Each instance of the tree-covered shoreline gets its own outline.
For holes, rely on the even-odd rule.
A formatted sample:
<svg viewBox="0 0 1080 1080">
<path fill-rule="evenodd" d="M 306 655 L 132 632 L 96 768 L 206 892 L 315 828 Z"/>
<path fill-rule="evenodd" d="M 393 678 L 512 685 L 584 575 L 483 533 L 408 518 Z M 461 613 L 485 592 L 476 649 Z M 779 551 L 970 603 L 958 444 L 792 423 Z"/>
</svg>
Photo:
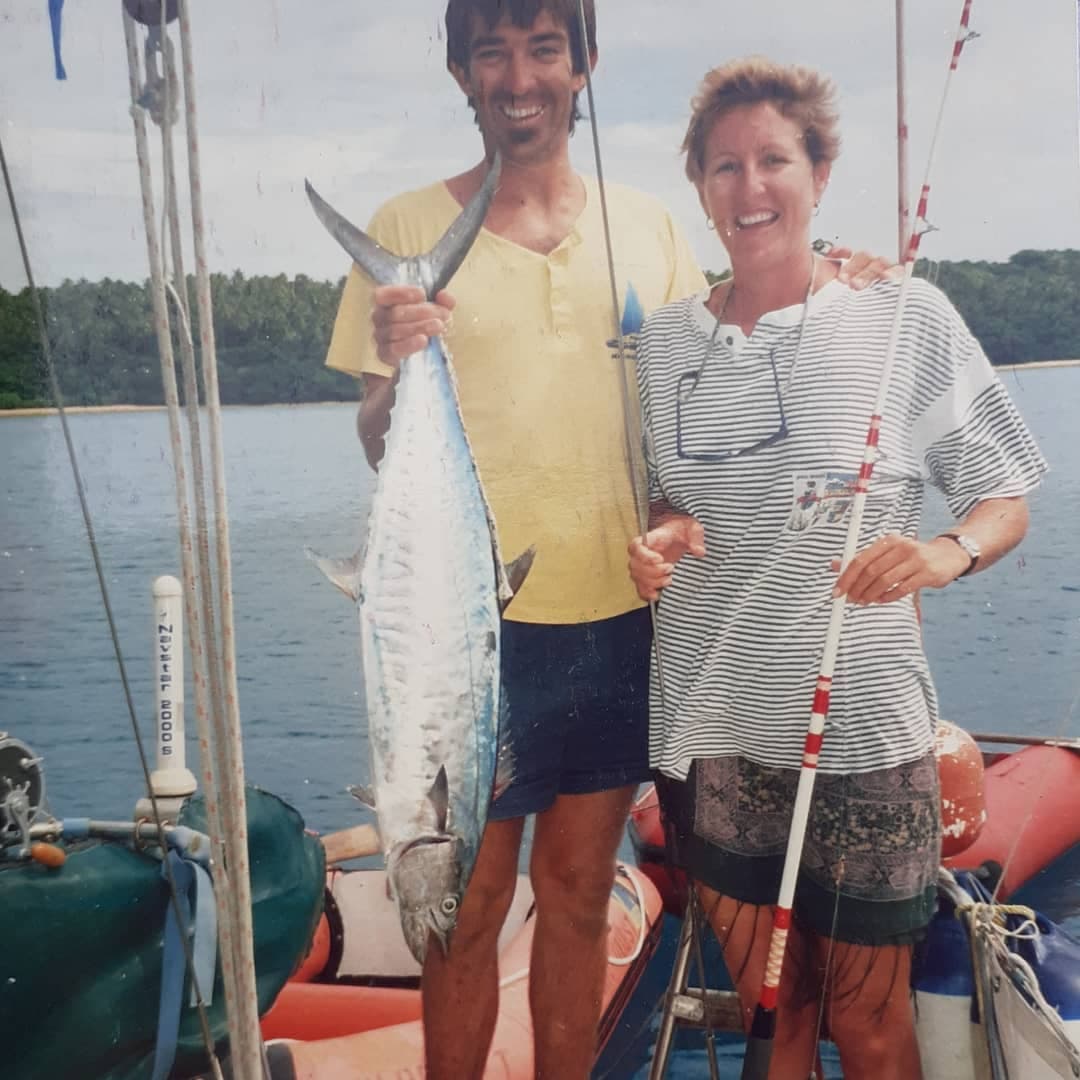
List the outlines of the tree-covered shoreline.
<svg viewBox="0 0 1080 1080">
<path fill-rule="evenodd" d="M 304 276 L 247 277 L 238 272 L 211 275 L 220 390 L 222 404 L 274 404 L 356 400 L 357 382 L 348 376 L 326 369 L 323 363 L 343 281 L 319 282 Z M 955 304 L 995 365 L 1080 358 L 1080 250 L 1038 251 L 1020 251 L 1003 263 L 963 261 L 917 264 L 916 273 L 937 283 Z M 163 400 L 149 285 L 108 280 L 70 282 L 39 290 L 64 403 L 73 406 L 156 405 Z M 0 288 L 0 410 L 51 405 L 30 292 L 9 293 Z"/>
</svg>

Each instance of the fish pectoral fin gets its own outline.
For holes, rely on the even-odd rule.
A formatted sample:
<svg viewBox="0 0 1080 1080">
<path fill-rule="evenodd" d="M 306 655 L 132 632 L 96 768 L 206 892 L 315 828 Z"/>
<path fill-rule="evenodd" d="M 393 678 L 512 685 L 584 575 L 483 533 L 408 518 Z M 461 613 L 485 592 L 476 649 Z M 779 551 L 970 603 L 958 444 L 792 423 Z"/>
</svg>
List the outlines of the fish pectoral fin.
<svg viewBox="0 0 1080 1080">
<path fill-rule="evenodd" d="M 513 780 L 516 770 L 516 758 L 509 744 L 501 741 L 498 751 L 492 793 L 492 801 L 499 798 L 509 787 Z"/>
<path fill-rule="evenodd" d="M 349 785 L 345 790 L 362 804 L 372 810 L 376 809 L 375 795 L 373 791 L 370 787 L 363 785 Z"/>
<path fill-rule="evenodd" d="M 363 561 L 362 551 L 358 551 L 352 556 L 345 558 L 333 558 L 324 556 L 305 546 L 305 553 L 316 565 L 328 580 L 354 601 L 360 601 L 362 597 L 361 582 L 361 573 Z"/>
<path fill-rule="evenodd" d="M 445 766 L 441 765 L 429 791 L 427 797 L 435 813 L 436 830 L 441 834 L 446 832 L 449 805 L 448 782 Z"/>
<path fill-rule="evenodd" d="M 500 595 L 500 609 L 504 610 L 524 583 L 532 566 L 536 553 L 535 545 L 532 545 L 505 567 L 505 578 L 510 594 L 506 596 Z"/>
</svg>

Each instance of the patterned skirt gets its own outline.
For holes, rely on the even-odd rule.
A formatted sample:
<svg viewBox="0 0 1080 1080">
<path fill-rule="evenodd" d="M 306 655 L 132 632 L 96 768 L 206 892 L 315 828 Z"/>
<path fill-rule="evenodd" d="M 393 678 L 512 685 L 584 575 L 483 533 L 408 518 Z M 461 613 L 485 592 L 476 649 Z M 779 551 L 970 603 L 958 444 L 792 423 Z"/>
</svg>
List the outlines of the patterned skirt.
<svg viewBox="0 0 1080 1080">
<path fill-rule="evenodd" d="M 931 754 L 890 769 L 847 775 L 817 775 L 796 894 L 795 915 L 800 924 L 817 934 L 861 945 L 909 944 L 918 940 L 935 910 L 937 869 L 940 861 L 940 800 L 935 756 Z M 776 903 L 799 771 L 761 766 L 736 755 L 695 761 L 685 783 L 657 774 L 656 780 L 673 860 L 696 880 L 722 894 L 755 905 Z"/>
</svg>

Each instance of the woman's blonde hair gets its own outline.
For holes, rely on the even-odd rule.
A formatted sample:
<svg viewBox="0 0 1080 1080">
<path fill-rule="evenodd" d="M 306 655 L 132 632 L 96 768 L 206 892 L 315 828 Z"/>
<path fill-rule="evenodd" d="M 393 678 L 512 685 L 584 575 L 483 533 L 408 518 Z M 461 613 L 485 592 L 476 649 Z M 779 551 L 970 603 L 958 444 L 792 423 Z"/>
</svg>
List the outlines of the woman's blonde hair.
<svg viewBox="0 0 1080 1080">
<path fill-rule="evenodd" d="M 686 154 L 686 174 L 693 183 L 700 183 L 703 178 L 706 141 L 716 122 L 733 108 L 764 103 L 772 104 L 780 114 L 794 122 L 802 131 L 806 151 L 812 164 L 834 161 L 839 153 L 838 115 L 835 106 L 835 86 L 829 78 L 810 69 L 795 65 L 782 65 L 762 57 L 748 57 L 717 67 L 707 73 L 691 103 L 691 117 L 681 150 Z"/>
</svg>

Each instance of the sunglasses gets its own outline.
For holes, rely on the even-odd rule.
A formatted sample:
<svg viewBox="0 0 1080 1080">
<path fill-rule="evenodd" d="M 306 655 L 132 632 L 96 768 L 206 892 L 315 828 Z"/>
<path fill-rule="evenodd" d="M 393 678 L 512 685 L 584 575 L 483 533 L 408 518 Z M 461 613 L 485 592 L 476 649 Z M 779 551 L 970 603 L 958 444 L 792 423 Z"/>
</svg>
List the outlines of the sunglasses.
<svg viewBox="0 0 1080 1080">
<path fill-rule="evenodd" d="M 682 413 L 684 402 L 688 401 L 693 394 L 704 371 L 708 357 L 708 352 L 699 370 L 686 372 L 679 378 L 676 388 L 676 451 L 678 459 L 707 463 L 719 463 L 732 459 L 751 455 L 783 441 L 789 434 L 774 352 L 770 350 L 769 356 L 779 417 L 779 428 L 748 446 L 708 451 L 692 451 L 685 445 Z"/>
</svg>

